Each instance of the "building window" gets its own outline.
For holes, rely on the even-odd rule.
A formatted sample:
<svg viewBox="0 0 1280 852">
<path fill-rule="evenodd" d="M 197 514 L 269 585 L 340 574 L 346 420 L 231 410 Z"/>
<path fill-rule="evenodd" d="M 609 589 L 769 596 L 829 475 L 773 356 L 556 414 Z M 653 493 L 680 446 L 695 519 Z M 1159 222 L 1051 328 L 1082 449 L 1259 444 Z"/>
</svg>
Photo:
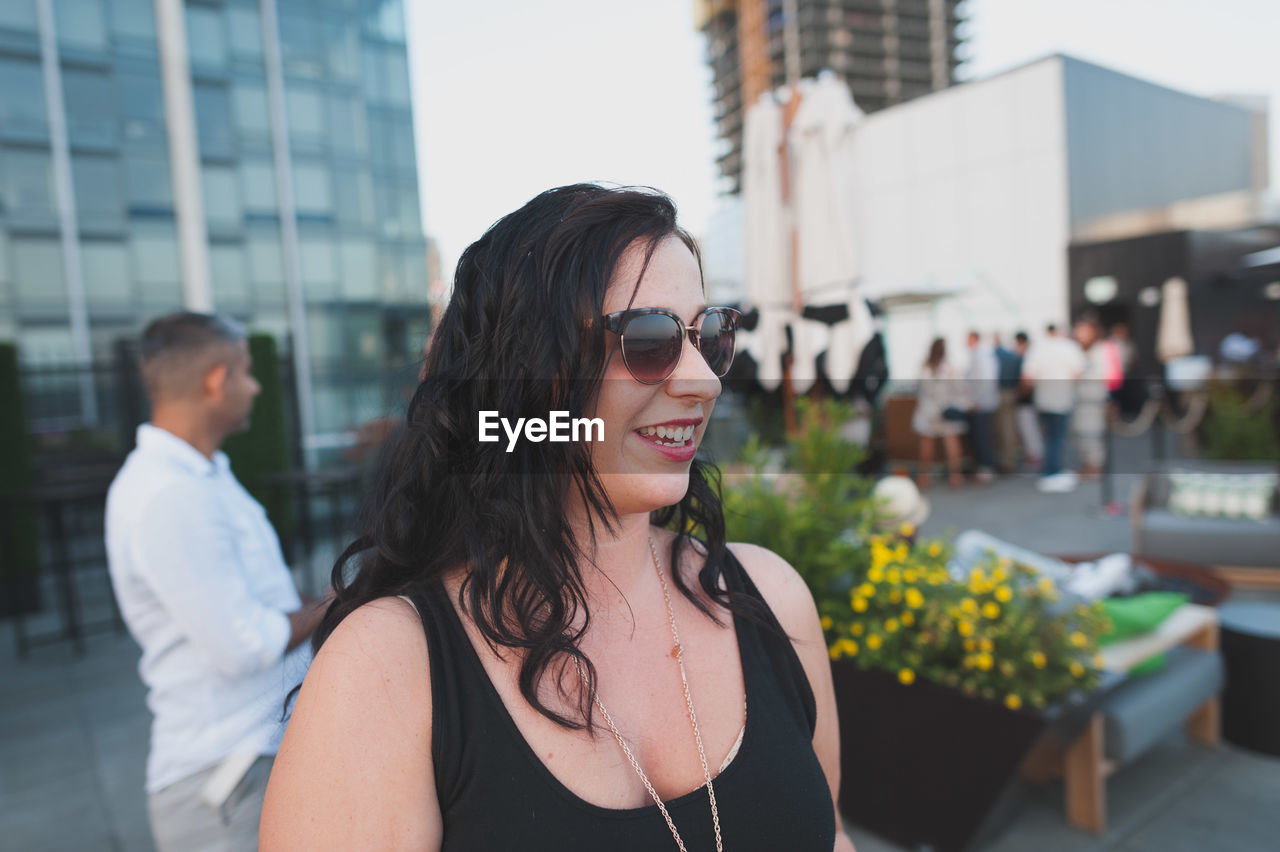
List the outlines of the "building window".
<svg viewBox="0 0 1280 852">
<path fill-rule="evenodd" d="M 338 294 L 337 270 L 335 260 L 332 236 L 328 234 L 303 234 L 299 240 L 299 248 L 302 282 L 308 300 L 334 300 Z"/>
<path fill-rule="evenodd" d="M 115 242 L 85 241 L 80 244 L 86 296 L 90 308 L 97 311 L 130 312 L 135 309 L 132 279 L 129 268 L 128 252 L 124 244 Z"/>
<path fill-rule="evenodd" d="M 112 30 L 115 35 L 130 38 L 149 41 L 155 41 L 154 8 L 153 0 L 112 0 L 111 7 Z"/>
<path fill-rule="evenodd" d="M 227 10 L 230 35 L 230 44 L 233 55 L 251 59 L 260 59 L 263 54 L 263 46 L 259 14 L 256 8 L 232 7 Z"/>
<path fill-rule="evenodd" d="M 312 15 L 286 14 L 280 15 L 279 26 L 282 66 L 286 76 L 314 79 L 322 77 L 324 73 L 324 47 L 322 42 L 320 25 Z"/>
<path fill-rule="evenodd" d="M 107 41 L 104 13 L 101 0 L 55 0 L 55 25 L 60 46 L 74 49 L 101 51 L 106 49 Z"/>
<path fill-rule="evenodd" d="M 202 184 L 205 215 L 210 226 L 217 228 L 239 228 L 243 219 L 243 211 L 239 192 L 237 172 L 232 167 L 205 165 L 202 170 Z"/>
<path fill-rule="evenodd" d="M 374 212 L 372 182 L 369 171 L 361 169 L 339 169 L 334 177 L 337 219 L 344 226 L 359 229 L 371 228 L 374 221 Z"/>
<path fill-rule="evenodd" d="M 60 242 L 55 239 L 15 237 L 12 241 L 15 291 L 21 310 L 32 312 L 61 312 L 67 310 L 66 287 Z"/>
<path fill-rule="evenodd" d="M 181 304 L 179 252 L 175 233 L 172 227 L 149 225 L 145 227 L 135 222 L 130 238 L 130 246 L 135 273 L 144 305 L 149 309 L 172 309 Z"/>
<path fill-rule="evenodd" d="M 116 142 L 116 128 L 119 114 L 115 104 L 115 88 L 105 72 L 64 69 L 62 76 L 68 132 L 71 144 L 94 147 L 113 146 Z"/>
<path fill-rule="evenodd" d="M 331 95 L 329 99 L 329 139 L 334 151 L 346 154 L 365 154 L 368 150 L 368 131 L 364 106 L 359 98 L 343 95 Z"/>
<path fill-rule="evenodd" d="M 56 221 L 57 211 L 53 187 L 50 155 L 47 150 L 9 149 L 4 152 L 2 183 L 4 206 L 12 220 L 32 222 Z"/>
<path fill-rule="evenodd" d="M 250 276 L 252 280 L 254 301 L 257 306 L 277 306 L 285 304 L 285 297 L 282 254 L 279 238 L 274 234 L 251 234 L 247 242 Z"/>
<path fill-rule="evenodd" d="M 275 175 L 273 165 L 268 161 L 242 160 L 240 164 L 240 176 L 245 210 L 251 214 L 275 214 L 277 207 Z"/>
<path fill-rule="evenodd" d="M 158 70 L 154 67 L 149 70 L 118 69 L 116 75 L 117 84 L 119 92 L 118 103 L 125 119 L 124 134 L 127 139 L 154 143 L 158 145 L 164 144 L 165 140 L 163 92 Z"/>
<path fill-rule="evenodd" d="M 339 249 L 339 273 L 341 290 L 345 299 L 352 301 L 374 301 L 376 297 L 376 281 L 377 273 L 374 246 L 370 240 L 348 239 L 340 240 Z"/>
<path fill-rule="evenodd" d="M 0 134 L 44 137 L 47 133 L 47 115 L 45 104 L 42 72 L 38 62 L 4 58 L 0 58 L 0 114 Z"/>
<path fill-rule="evenodd" d="M 326 216 L 332 213 L 333 203 L 329 171 L 324 165 L 304 163 L 296 163 L 294 167 L 294 191 L 297 214 L 305 216 Z"/>
<path fill-rule="evenodd" d="M 185 14 L 189 56 L 193 67 L 219 71 L 227 66 L 227 49 L 222 17 L 218 10 L 197 6 L 188 5 Z"/>
<path fill-rule="evenodd" d="M 119 228 L 124 226 L 123 207 L 123 194 L 118 161 L 113 157 L 78 155 L 73 156 L 72 171 L 78 219 L 82 228 Z"/>
<path fill-rule="evenodd" d="M 401 0 L 383 0 L 370 4 L 365 14 L 364 30 L 369 36 L 390 41 L 403 43 L 405 39 L 404 20 L 404 12 Z"/>
<path fill-rule="evenodd" d="M 38 25 L 35 2 L 37 0 L 6 0 L 0 4 L 0 28 L 7 28 L 17 30 L 35 31 Z"/>
<path fill-rule="evenodd" d="M 359 79 L 360 71 L 360 52 L 358 32 L 353 27 L 336 23 L 327 23 L 322 26 L 329 74 L 332 79 L 343 81 L 355 81 Z"/>
<path fill-rule="evenodd" d="M 140 153 L 130 153 L 125 156 L 125 180 L 128 203 L 131 212 L 149 213 L 162 212 L 172 213 L 172 196 L 170 182 L 170 170 L 167 157 L 163 155 Z"/>
<path fill-rule="evenodd" d="M 307 88 L 289 87 L 286 96 L 287 111 L 290 140 L 299 147 L 314 148 L 322 142 L 325 136 L 325 116 L 323 99 L 317 91 Z"/>
<path fill-rule="evenodd" d="M 264 84 L 259 81 L 236 81 L 232 87 L 232 102 L 237 127 L 243 138 L 264 141 L 270 139 L 270 124 L 268 100 Z"/>
<path fill-rule="evenodd" d="M 246 308 L 249 304 L 249 284 L 246 272 L 246 256 L 240 245 L 213 243 L 210 247 L 211 280 L 215 304 L 222 310 L 229 308 Z"/>
<path fill-rule="evenodd" d="M 230 101 L 226 88 L 222 86 L 205 84 L 195 84 L 193 88 L 200 151 L 202 156 L 208 157 L 223 158 L 233 156 L 234 140 L 232 129 Z"/>
</svg>

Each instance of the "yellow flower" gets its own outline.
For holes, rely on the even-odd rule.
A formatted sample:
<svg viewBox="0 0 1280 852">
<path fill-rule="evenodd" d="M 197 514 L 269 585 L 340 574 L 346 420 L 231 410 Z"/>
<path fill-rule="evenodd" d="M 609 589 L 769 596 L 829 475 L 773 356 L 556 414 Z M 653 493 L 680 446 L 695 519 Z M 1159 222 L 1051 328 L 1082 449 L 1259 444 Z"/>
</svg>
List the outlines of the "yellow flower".
<svg viewBox="0 0 1280 852">
<path fill-rule="evenodd" d="M 831 629 L 833 622 L 830 616 L 824 615 L 820 619 L 820 624 L 823 630 L 827 630 Z"/>
<path fill-rule="evenodd" d="M 991 655 L 987 653 L 981 653 L 977 655 L 976 662 L 978 667 L 984 671 L 990 670 L 994 666 L 994 661 Z"/>
<path fill-rule="evenodd" d="M 1008 576 L 1004 569 L 998 567 L 992 571 L 991 577 L 991 581 L 995 583 L 1002 583 Z"/>
<path fill-rule="evenodd" d="M 1009 602 L 1013 598 L 1013 593 L 1010 587 L 1002 585 L 995 590 L 995 596 L 997 600 L 1003 603 Z"/>
<path fill-rule="evenodd" d="M 1069 668 L 1072 675 L 1077 678 L 1083 677 L 1086 671 L 1084 666 L 1079 661 L 1072 661 Z"/>
<path fill-rule="evenodd" d="M 895 633 L 899 628 L 899 624 L 897 620 L 893 618 L 886 619 L 884 626 L 887 633 Z"/>
<path fill-rule="evenodd" d="M 914 624 L 914 615 L 910 611 L 902 612 L 900 619 L 903 625 L 909 627 Z"/>
<path fill-rule="evenodd" d="M 974 625 L 969 620 L 960 620 L 957 624 L 957 631 L 961 637 L 966 637 L 971 636 L 974 631 Z"/>
<path fill-rule="evenodd" d="M 987 601 L 982 608 L 982 612 L 985 617 L 992 620 L 996 619 L 1000 614 L 1000 608 L 998 604 L 992 601 Z"/>
<path fill-rule="evenodd" d="M 882 640 L 880 636 L 874 633 L 867 636 L 866 641 L 867 647 L 872 650 L 876 650 L 880 648 L 882 644 Z"/>
<path fill-rule="evenodd" d="M 1041 578 L 1038 583 L 1038 586 L 1041 592 L 1047 594 L 1053 593 L 1055 589 L 1054 583 L 1048 578 Z"/>
<path fill-rule="evenodd" d="M 1093 666 L 1098 669 L 1102 669 L 1105 664 L 1105 660 L 1101 654 L 1095 654 L 1092 660 Z"/>
<path fill-rule="evenodd" d="M 902 668 L 898 674 L 898 678 L 901 683 L 905 685 L 909 685 L 913 683 L 915 679 L 915 674 L 910 668 Z"/>
<path fill-rule="evenodd" d="M 886 573 L 886 580 L 892 585 L 898 585 L 901 580 L 901 575 L 899 570 L 895 568 L 889 568 Z"/>
<path fill-rule="evenodd" d="M 965 614 L 972 615 L 976 614 L 978 608 L 976 601 L 971 598 L 966 597 L 961 602 L 961 609 Z"/>
<path fill-rule="evenodd" d="M 1004 702 L 1005 706 L 1012 710 L 1018 710 L 1022 705 L 1022 700 L 1017 694 L 1010 694 L 1005 697 Z"/>
<path fill-rule="evenodd" d="M 1010 661 L 1006 660 L 1000 662 L 999 666 L 1000 670 L 1005 677 L 1013 677 L 1016 672 L 1016 666 Z"/>
<path fill-rule="evenodd" d="M 905 594 L 905 601 L 910 608 L 917 609 L 924 605 L 924 599 L 922 594 L 917 588 L 909 588 Z"/>
<path fill-rule="evenodd" d="M 840 649 L 843 654 L 847 656 L 856 656 L 859 649 L 858 643 L 851 639 L 841 639 L 839 642 Z"/>
<path fill-rule="evenodd" d="M 839 658 L 840 654 L 838 646 L 833 646 L 829 648 L 829 655 L 830 659 L 835 660 Z"/>
<path fill-rule="evenodd" d="M 991 652 L 994 646 L 992 640 L 986 637 L 982 637 L 979 641 L 979 647 L 982 652 Z"/>
<path fill-rule="evenodd" d="M 897 561 L 903 561 L 907 559 L 909 553 L 909 549 L 905 542 L 901 542 L 894 549 L 894 556 Z"/>
<path fill-rule="evenodd" d="M 935 541 L 929 544 L 926 550 L 928 556 L 935 558 L 940 557 L 942 550 L 941 544 Z"/>
<path fill-rule="evenodd" d="M 908 522 L 904 522 L 899 527 L 898 531 L 901 536 L 909 538 L 915 534 L 916 530 L 915 526 Z"/>
<path fill-rule="evenodd" d="M 875 588 L 871 583 L 864 583 L 860 585 L 857 591 L 860 596 L 868 598 L 874 597 L 875 593 Z"/>
<path fill-rule="evenodd" d="M 964 640 L 963 644 L 964 650 L 968 652 L 974 652 L 977 648 L 977 644 L 974 639 L 969 638 Z"/>
<path fill-rule="evenodd" d="M 917 572 L 911 569 L 905 569 L 902 574 L 902 578 L 905 583 L 914 584 L 918 578 Z"/>
<path fill-rule="evenodd" d="M 850 631 L 854 636 L 862 636 L 865 630 L 864 625 L 860 622 L 856 622 L 851 626 Z"/>
<path fill-rule="evenodd" d="M 866 599 L 855 594 L 852 599 L 851 604 L 853 610 L 860 613 L 866 611 L 868 607 L 868 603 Z"/>
<path fill-rule="evenodd" d="M 985 578 L 984 572 L 979 568 L 974 568 L 970 570 L 969 579 L 969 583 L 981 583 Z"/>
<path fill-rule="evenodd" d="M 878 583 L 884 581 L 884 571 L 879 565 L 874 565 L 868 569 L 867 578 L 871 583 Z"/>
<path fill-rule="evenodd" d="M 1044 669 L 1047 664 L 1047 656 L 1042 652 L 1036 651 L 1031 654 L 1031 661 L 1036 668 Z"/>
<path fill-rule="evenodd" d="M 997 561 L 997 568 L 1007 571 L 1013 567 L 1013 560 L 1006 556 L 1002 556 Z"/>
<path fill-rule="evenodd" d="M 902 593 L 896 588 L 891 590 L 888 597 L 890 602 L 894 604 L 901 602 L 902 598 Z"/>
<path fill-rule="evenodd" d="M 1088 638 L 1081 631 L 1076 631 L 1069 635 L 1069 640 L 1072 645 L 1077 648 L 1085 648 L 1088 644 Z"/>
</svg>

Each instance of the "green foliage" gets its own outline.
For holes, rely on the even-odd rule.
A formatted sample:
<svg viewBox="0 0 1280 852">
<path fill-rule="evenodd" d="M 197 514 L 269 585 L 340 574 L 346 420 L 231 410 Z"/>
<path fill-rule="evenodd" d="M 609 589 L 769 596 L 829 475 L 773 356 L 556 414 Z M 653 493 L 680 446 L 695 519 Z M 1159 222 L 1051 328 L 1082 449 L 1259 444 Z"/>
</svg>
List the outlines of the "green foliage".
<svg viewBox="0 0 1280 852">
<path fill-rule="evenodd" d="M 286 411 L 287 398 L 281 375 L 280 360 L 275 340 L 270 334 L 251 334 L 248 342 L 253 365 L 253 374 L 263 389 L 255 401 L 248 430 L 227 440 L 223 448 L 229 457 L 236 476 L 264 507 L 281 540 L 293 533 L 296 523 L 291 490 L 279 486 L 267 488 L 262 483 L 266 477 L 290 470 L 290 453 Z"/>
<path fill-rule="evenodd" d="M 1210 404 L 1203 425 L 1205 443 L 1203 453 L 1205 458 L 1217 460 L 1280 460 L 1280 438 L 1276 430 L 1276 400 L 1273 395 L 1257 412 L 1247 409 L 1247 399 L 1242 393 L 1229 387 L 1219 386 L 1211 390 Z"/>
<path fill-rule="evenodd" d="M 829 400 L 817 405 L 801 399 L 796 409 L 803 431 L 789 440 L 782 454 L 786 472 L 769 472 L 773 454 L 753 436 L 743 453 L 747 474 L 726 473 L 724 502 L 728 539 L 759 544 L 787 559 L 804 578 L 817 599 L 846 600 L 855 567 L 869 558 L 863 543 L 872 531 L 878 514 L 870 492 L 873 482 L 852 472 L 864 456 L 864 450 L 840 437 L 838 426 L 853 416 L 849 406 Z"/>
<path fill-rule="evenodd" d="M 30 502 L 15 497 L 35 485 L 32 461 L 32 444 L 28 435 L 17 349 L 12 343 L 0 343 L 0 491 L 6 495 L 1 506 L 4 516 L 0 521 L 0 535 L 5 544 L 0 549 L 0 614 L 38 609 L 39 540 L 36 513 Z"/>
</svg>

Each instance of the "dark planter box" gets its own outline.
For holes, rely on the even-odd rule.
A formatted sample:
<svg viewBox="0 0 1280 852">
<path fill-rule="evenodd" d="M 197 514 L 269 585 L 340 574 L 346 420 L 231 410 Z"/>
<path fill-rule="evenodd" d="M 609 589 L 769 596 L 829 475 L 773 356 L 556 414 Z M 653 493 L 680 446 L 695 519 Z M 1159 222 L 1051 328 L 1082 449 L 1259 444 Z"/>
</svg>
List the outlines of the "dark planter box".
<svg viewBox="0 0 1280 852">
<path fill-rule="evenodd" d="M 942 852 L 968 849 L 978 837 L 993 833 L 1018 785 L 1016 771 L 1047 726 L 1046 716 L 1033 712 L 1010 710 L 999 703 L 966 697 L 959 691 L 920 681 L 906 687 L 889 673 L 860 669 L 847 659 L 831 662 L 838 705 L 842 769 L 840 807 L 846 819 L 908 848 L 924 844 Z"/>
</svg>

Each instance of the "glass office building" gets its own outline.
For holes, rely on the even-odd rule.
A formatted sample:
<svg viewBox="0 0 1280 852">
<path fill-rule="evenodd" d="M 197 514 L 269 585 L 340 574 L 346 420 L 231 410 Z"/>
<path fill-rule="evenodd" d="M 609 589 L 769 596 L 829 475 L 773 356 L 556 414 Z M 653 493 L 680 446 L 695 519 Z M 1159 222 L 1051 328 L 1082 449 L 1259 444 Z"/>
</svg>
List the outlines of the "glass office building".
<svg viewBox="0 0 1280 852">
<path fill-rule="evenodd" d="M 340 444 L 342 434 L 393 405 L 388 377 L 413 367 L 429 327 L 426 249 L 420 217 L 402 0 L 1 0 L 0 5 L 0 340 L 15 340 L 26 365 L 108 361 L 118 340 L 135 336 L 150 317 L 182 307 L 225 312 L 277 337 L 297 366 L 302 433 L 312 449 Z M 95 400 L 85 393 L 82 417 L 91 422 Z"/>
</svg>

